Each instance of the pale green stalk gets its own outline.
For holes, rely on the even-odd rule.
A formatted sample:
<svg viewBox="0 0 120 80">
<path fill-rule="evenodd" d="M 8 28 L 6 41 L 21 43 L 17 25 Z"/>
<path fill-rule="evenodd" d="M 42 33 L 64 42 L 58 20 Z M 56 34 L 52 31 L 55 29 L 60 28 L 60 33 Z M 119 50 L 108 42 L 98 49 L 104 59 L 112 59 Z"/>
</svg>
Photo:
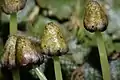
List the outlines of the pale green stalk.
<svg viewBox="0 0 120 80">
<path fill-rule="evenodd" d="M 102 70 L 103 80 L 111 80 L 110 76 L 110 72 L 109 63 L 107 57 L 107 55 L 105 47 L 104 40 L 102 36 L 101 32 L 97 32 L 95 33 L 97 41 L 97 42 L 99 53 L 101 65 Z"/>
<path fill-rule="evenodd" d="M 35 68 L 35 71 L 40 80 L 47 80 L 47 79 L 43 73 L 37 68 Z"/>
<path fill-rule="evenodd" d="M 17 13 L 12 13 L 10 16 L 10 28 L 9 26 L 10 35 L 16 34 L 17 32 Z"/>
<path fill-rule="evenodd" d="M 54 67 L 56 80 L 63 80 L 62 77 L 61 67 L 60 63 L 59 58 L 58 56 L 54 56 L 53 58 L 54 62 Z"/>
<path fill-rule="evenodd" d="M 10 16 L 10 25 L 9 29 L 10 35 L 13 35 L 17 33 L 17 13 L 12 13 Z M 14 69 L 13 71 L 12 69 L 13 80 L 20 80 L 19 71 L 19 69 Z"/>
</svg>

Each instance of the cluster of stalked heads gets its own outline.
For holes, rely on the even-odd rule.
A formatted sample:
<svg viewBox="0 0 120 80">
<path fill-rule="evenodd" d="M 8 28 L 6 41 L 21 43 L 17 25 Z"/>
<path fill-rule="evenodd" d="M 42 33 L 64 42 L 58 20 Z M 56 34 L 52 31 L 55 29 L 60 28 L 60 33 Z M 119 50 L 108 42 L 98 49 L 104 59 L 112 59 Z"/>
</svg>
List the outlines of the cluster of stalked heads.
<svg viewBox="0 0 120 80">
<path fill-rule="evenodd" d="M 94 0 L 90 0 L 86 6 L 85 9 L 84 20 L 83 21 L 85 29 L 91 32 L 95 32 L 98 31 L 102 32 L 106 30 L 108 25 L 108 19 L 106 14 L 104 10 L 100 4 L 96 1 Z"/>
<path fill-rule="evenodd" d="M 33 64 L 39 64 L 39 65 L 43 63 L 44 59 L 43 55 L 37 51 L 34 44 L 32 44 L 32 42 L 28 39 L 22 36 L 19 36 L 13 35 L 9 37 L 5 45 L 4 49 L 4 53 L 2 57 L 1 58 L 1 62 L 2 68 L 6 68 L 10 69 L 22 67 L 30 67 L 31 65 L 31 68 Z"/>
<path fill-rule="evenodd" d="M 38 49 L 38 45 L 36 49 L 36 46 L 30 39 L 29 39 L 23 36 L 13 35 L 9 37 L 5 45 L 4 50 L 3 56 L 1 58 L 1 64 L 3 68 L 7 68 L 10 69 L 22 67 L 24 68 L 25 67 L 29 67 L 29 65 L 31 69 L 31 66 L 35 65 L 39 65 L 43 63 L 44 63 L 44 56 L 59 56 L 67 53 L 68 49 L 68 47 L 63 35 L 58 25 L 57 25 L 52 22 L 48 23 L 45 27 L 43 34 L 40 40 L 39 50 L 36 50 Z"/>
<path fill-rule="evenodd" d="M 27 0 L 3 0 L 1 8 L 2 8 L 3 12 L 5 12 L 7 14 L 15 13 L 24 8 Z"/>
</svg>

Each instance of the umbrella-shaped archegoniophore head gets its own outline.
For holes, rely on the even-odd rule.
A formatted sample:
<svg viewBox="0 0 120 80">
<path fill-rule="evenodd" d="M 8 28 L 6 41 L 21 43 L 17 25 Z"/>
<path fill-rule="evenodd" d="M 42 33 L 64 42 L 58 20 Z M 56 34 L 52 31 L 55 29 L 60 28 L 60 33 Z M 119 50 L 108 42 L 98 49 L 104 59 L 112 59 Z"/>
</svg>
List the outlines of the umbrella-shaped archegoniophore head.
<svg viewBox="0 0 120 80">
<path fill-rule="evenodd" d="M 25 7 L 26 1 L 27 0 L 3 0 L 2 9 L 5 13 L 9 14 L 17 12 Z"/>
<path fill-rule="evenodd" d="M 37 52 L 36 48 L 35 48 L 34 44 L 32 44 L 30 40 L 24 37 L 20 36 L 19 36 L 16 43 L 16 52 L 17 64 L 19 64 L 21 66 L 25 66 L 31 64 L 35 64 L 39 62 L 40 63 L 44 62 L 43 61 L 43 56 Z"/>
<path fill-rule="evenodd" d="M 22 36 L 13 35 L 9 37 L 5 45 L 4 50 L 3 56 L 1 56 L 1 67 L 4 68 L 11 69 L 21 67 L 30 67 L 28 66 L 33 67 L 31 66 L 30 65 L 38 64 L 36 65 L 42 64 L 44 60 L 44 56 L 39 52 L 41 51 L 36 50 L 36 48 L 32 42 L 30 42 L 32 41 Z"/>
<path fill-rule="evenodd" d="M 41 48 L 43 52 L 44 53 L 48 55 L 54 56 L 59 55 L 65 54 L 68 50 L 68 47 L 66 41 L 64 39 L 62 32 L 60 30 L 59 26 L 53 23 L 54 22 L 49 22 L 51 23 L 48 23 L 45 27 L 43 35 L 41 39 Z"/>
<path fill-rule="evenodd" d="M 17 38 L 14 34 L 13 36 L 10 36 L 5 45 L 4 49 L 4 53 L 2 57 L 1 56 L 1 61 L 2 67 L 6 67 L 10 69 L 16 66 L 15 59 L 15 49 Z"/>
<path fill-rule="evenodd" d="M 105 30 L 106 30 L 108 23 L 107 15 L 106 14 L 100 4 L 96 1 L 89 1 L 87 5 L 86 6 L 85 10 L 84 21 L 83 20 L 85 29 L 91 32 L 100 31 L 101 32 Z"/>
</svg>

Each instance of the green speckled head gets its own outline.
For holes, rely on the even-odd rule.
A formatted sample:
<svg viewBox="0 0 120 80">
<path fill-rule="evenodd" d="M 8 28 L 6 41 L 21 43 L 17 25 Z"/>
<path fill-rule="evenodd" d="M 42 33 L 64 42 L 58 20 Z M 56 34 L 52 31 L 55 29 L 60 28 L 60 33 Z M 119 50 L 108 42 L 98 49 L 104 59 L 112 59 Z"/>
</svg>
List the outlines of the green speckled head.
<svg viewBox="0 0 120 80">
<path fill-rule="evenodd" d="M 5 45 L 4 49 L 4 53 L 2 59 L 1 57 L 2 66 L 5 67 L 12 68 L 16 66 L 15 59 L 15 49 L 17 37 L 15 36 L 10 36 Z"/>
<path fill-rule="evenodd" d="M 37 52 L 34 45 L 32 44 L 30 40 L 24 37 L 21 37 L 19 36 L 16 43 L 16 53 L 17 61 L 20 66 L 25 66 L 29 64 L 33 64 L 38 62 L 40 59 L 40 62 L 43 62 L 43 56 L 42 56 L 39 54 Z"/>
<path fill-rule="evenodd" d="M 108 20 L 106 15 L 103 9 L 97 1 L 89 1 L 85 9 L 84 21 L 84 25 L 85 29 L 91 32 L 99 31 L 103 32 L 102 31 L 106 30 L 108 24 Z"/>
<path fill-rule="evenodd" d="M 61 32 L 59 27 L 57 27 L 59 26 L 55 24 L 51 22 L 49 23 L 45 26 L 45 27 L 43 35 L 41 39 L 41 49 L 44 51 L 42 52 L 48 55 L 52 55 L 52 56 L 64 54 L 68 51 L 68 48 L 66 43 L 63 37 L 63 34 Z"/>
<path fill-rule="evenodd" d="M 10 14 L 16 12 L 17 12 L 22 9 L 24 8 L 26 1 L 27 0 L 3 0 L 2 9 L 5 13 Z"/>
</svg>

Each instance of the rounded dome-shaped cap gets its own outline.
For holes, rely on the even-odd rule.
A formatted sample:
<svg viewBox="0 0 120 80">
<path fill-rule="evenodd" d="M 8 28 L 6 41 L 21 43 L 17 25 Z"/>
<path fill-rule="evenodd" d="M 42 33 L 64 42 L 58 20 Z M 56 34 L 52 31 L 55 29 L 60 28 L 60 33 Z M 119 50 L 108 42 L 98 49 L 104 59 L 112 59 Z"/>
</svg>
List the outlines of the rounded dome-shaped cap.
<svg viewBox="0 0 120 80">
<path fill-rule="evenodd" d="M 91 32 L 100 31 L 100 32 L 105 31 L 108 25 L 108 21 L 107 16 L 103 9 L 97 1 L 89 1 L 85 9 L 84 21 L 83 19 L 85 29 Z"/>
<path fill-rule="evenodd" d="M 3 12 L 7 13 L 8 14 L 14 13 L 17 12 L 25 7 L 26 1 L 27 0 L 3 0 L 2 8 Z"/>
<path fill-rule="evenodd" d="M 53 23 L 54 22 L 49 22 L 51 23 L 48 23 L 45 27 L 43 35 L 41 39 L 41 48 L 43 52 L 44 53 L 48 55 L 51 55 L 52 56 L 65 54 L 68 50 L 68 47 L 65 40 L 64 39 L 62 32 L 60 30 L 59 26 Z"/>
</svg>

